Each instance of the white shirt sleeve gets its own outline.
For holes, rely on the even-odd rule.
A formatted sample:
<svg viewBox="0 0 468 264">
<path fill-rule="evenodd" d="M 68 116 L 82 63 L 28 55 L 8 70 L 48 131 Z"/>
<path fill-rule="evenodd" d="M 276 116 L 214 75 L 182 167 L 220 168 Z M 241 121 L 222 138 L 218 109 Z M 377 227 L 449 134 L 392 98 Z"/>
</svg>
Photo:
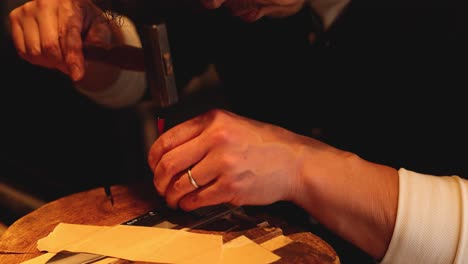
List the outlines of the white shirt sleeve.
<svg viewBox="0 0 468 264">
<path fill-rule="evenodd" d="M 409 263 L 413 264 L 426 263 L 433 264 L 468 263 L 468 181 L 456 176 L 436 176 L 417 173 L 401 168 L 399 172 L 399 193 L 397 217 L 393 235 L 388 249 L 381 263 L 386 264 L 402 264 Z"/>
<path fill-rule="evenodd" d="M 114 83 L 106 89 L 97 91 L 90 91 L 89 89 L 85 89 L 76 85 L 77 91 L 86 96 L 98 104 L 113 108 L 123 107 L 132 105 L 138 102 L 144 95 L 146 88 L 146 77 L 145 72 L 120 69 L 119 71 L 119 75 Z M 124 16 L 121 16 L 119 21 L 123 39 L 124 44 L 136 47 L 142 47 L 140 39 L 134 24 L 130 19 Z M 101 67 L 115 67 L 101 63 Z M 90 62 L 93 63 L 99 63 L 101 62 Z"/>
</svg>

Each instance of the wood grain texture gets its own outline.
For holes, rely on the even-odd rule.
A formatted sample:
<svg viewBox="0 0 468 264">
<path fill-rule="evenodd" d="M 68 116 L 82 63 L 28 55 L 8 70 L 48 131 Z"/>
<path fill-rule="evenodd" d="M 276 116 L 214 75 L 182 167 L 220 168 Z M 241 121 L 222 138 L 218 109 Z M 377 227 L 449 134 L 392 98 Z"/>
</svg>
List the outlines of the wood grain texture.
<svg viewBox="0 0 468 264">
<path fill-rule="evenodd" d="M 98 188 L 70 195 L 48 203 L 13 223 L 3 234 L 0 238 L 0 253 L 39 253 L 36 244 L 37 240 L 48 235 L 55 227 L 60 222 L 76 224 L 111 225 L 119 224 L 142 214 L 157 207 L 161 202 L 151 186 L 146 186 L 142 184 L 134 184 L 136 185 L 123 186 L 119 185 L 111 187 L 115 202 L 113 209 L 102 188 Z"/>
<path fill-rule="evenodd" d="M 3 234 L 0 238 L 0 264 L 16 264 L 38 256 L 42 253 L 37 250 L 37 240 L 48 235 L 55 227 L 59 223 L 84 224 L 110 226 L 120 224 L 164 205 L 164 201 L 157 195 L 151 182 L 120 185 L 112 186 L 112 191 L 115 203 L 113 209 L 102 187 L 70 195 L 48 203 L 13 223 Z M 287 231 L 287 237 L 294 241 L 273 251 L 277 255 L 281 256 L 280 260 L 274 263 L 313 263 L 340 264 L 339 258 L 331 246 L 320 238 L 309 232 L 295 232 Z M 284 224 L 279 226 L 268 224 L 282 222 L 277 219 L 266 219 L 261 225 L 247 230 L 223 232 L 200 230 L 191 230 L 192 232 L 211 233 L 218 233 L 223 235 L 223 241 L 227 242 L 243 234 L 259 244 L 278 236 L 285 235 Z M 118 263 L 141 263 L 124 261 Z M 289 226 L 288 230 L 294 230 L 294 227 Z"/>
</svg>

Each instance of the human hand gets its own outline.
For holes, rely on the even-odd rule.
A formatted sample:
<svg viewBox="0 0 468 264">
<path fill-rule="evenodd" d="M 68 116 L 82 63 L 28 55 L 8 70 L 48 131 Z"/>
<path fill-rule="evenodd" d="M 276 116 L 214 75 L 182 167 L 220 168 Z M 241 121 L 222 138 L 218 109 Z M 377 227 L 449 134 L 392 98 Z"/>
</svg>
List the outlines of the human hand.
<svg viewBox="0 0 468 264">
<path fill-rule="evenodd" d="M 298 176 L 302 161 L 303 145 L 308 138 L 293 133 L 279 127 L 251 120 L 223 110 L 212 110 L 176 126 L 162 134 L 154 143 L 149 151 L 148 162 L 154 173 L 154 184 L 159 194 L 165 197 L 168 205 L 174 208 L 179 207 L 188 211 L 205 206 L 223 203 L 229 203 L 235 205 L 265 205 L 281 200 L 291 200 L 297 187 Z M 187 172 L 189 168 L 200 188 L 196 189 L 190 183 Z"/>
<path fill-rule="evenodd" d="M 29 1 L 13 10 L 9 14 L 12 38 L 19 55 L 24 59 L 33 64 L 49 68 L 57 69 L 68 75 L 75 81 L 81 80 L 85 72 L 85 61 L 83 53 L 83 42 L 100 46 L 109 45 L 112 32 L 108 23 L 103 22 L 107 20 L 104 16 L 102 11 L 89 0 L 36 0 Z"/>
</svg>

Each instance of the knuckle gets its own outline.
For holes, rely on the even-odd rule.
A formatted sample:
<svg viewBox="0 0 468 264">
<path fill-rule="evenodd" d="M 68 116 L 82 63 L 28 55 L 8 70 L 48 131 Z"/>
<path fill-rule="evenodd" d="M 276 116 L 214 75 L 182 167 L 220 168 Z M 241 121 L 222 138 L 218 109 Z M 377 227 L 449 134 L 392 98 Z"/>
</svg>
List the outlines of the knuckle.
<svg viewBox="0 0 468 264">
<path fill-rule="evenodd" d="M 163 175 L 167 173 L 169 170 L 170 165 L 166 162 L 165 163 L 165 158 L 163 158 L 158 165 L 158 173 L 159 175 Z"/>
<path fill-rule="evenodd" d="M 232 138 L 232 133 L 227 129 L 226 129 L 224 125 L 223 127 L 219 127 L 212 130 L 212 133 L 210 137 L 214 142 L 214 143 L 219 144 L 227 143 L 231 142 Z"/>
<path fill-rule="evenodd" d="M 178 193 L 179 192 L 183 191 L 184 187 L 184 185 L 181 179 L 179 179 L 175 181 L 172 187 L 174 192 Z"/>
<path fill-rule="evenodd" d="M 60 53 L 60 49 L 57 42 L 49 40 L 42 42 L 42 48 L 43 52 L 54 57 L 56 59 L 58 59 Z"/>
<path fill-rule="evenodd" d="M 34 45 L 28 49 L 28 55 L 31 59 L 35 60 L 39 59 L 39 58 L 42 54 L 41 48 L 37 45 Z"/>
<path fill-rule="evenodd" d="M 165 194 L 164 193 L 164 190 L 163 190 L 161 185 L 155 176 L 153 179 L 153 185 L 154 185 L 157 192 L 161 195 Z"/>
<path fill-rule="evenodd" d="M 51 1 L 37 0 L 35 0 L 36 3 L 38 8 L 42 9 L 45 8 L 49 7 L 51 5 Z"/>
<path fill-rule="evenodd" d="M 19 14 L 21 11 L 21 9 L 19 8 L 17 8 L 13 10 L 9 13 L 8 17 L 11 24 L 15 23 L 19 20 L 20 16 Z"/>
<path fill-rule="evenodd" d="M 166 154 L 168 155 L 163 156 L 160 162 L 158 167 L 160 170 L 159 172 L 163 175 L 174 175 L 175 173 L 175 163 L 174 159 L 169 156 L 169 154 Z"/>
<path fill-rule="evenodd" d="M 36 5 L 37 5 L 36 1 L 29 1 L 25 3 L 24 3 L 20 10 L 21 10 L 23 14 L 29 14 L 29 15 L 33 14 L 36 9 Z"/>
<path fill-rule="evenodd" d="M 208 113 L 210 117 L 210 118 L 215 119 L 222 118 L 227 115 L 226 114 L 225 110 L 218 108 L 213 108 L 215 109 L 211 109 Z"/>
<path fill-rule="evenodd" d="M 240 163 L 236 160 L 238 159 L 232 155 L 223 154 L 219 159 L 219 161 L 220 165 L 224 172 L 228 172 L 235 168 Z"/>
<path fill-rule="evenodd" d="M 173 141 L 171 136 L 161 136 L 158 140 L 159 147 L 163 153 L 168 151 L 169 150 L 173 148 Z"/>
</svg>

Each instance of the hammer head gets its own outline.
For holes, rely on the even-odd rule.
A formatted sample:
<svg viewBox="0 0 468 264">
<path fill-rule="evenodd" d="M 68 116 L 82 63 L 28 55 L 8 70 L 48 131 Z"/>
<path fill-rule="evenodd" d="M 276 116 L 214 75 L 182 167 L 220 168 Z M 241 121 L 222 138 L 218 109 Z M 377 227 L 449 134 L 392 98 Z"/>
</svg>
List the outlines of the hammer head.
<svg viewBox="0 0 468 264">
<path fill-rule="evenodd" d="M 139 32 L 143 48 L 146 71 L 147 84 L 150 90 L 153 103 L 156 108 L 166 108 L 178 102 L 178 96 L 170 48 L 168 38 L 166 26 L 163 22 L 158 24 L 142 25 L 139 28 Z"/>
</svg>

